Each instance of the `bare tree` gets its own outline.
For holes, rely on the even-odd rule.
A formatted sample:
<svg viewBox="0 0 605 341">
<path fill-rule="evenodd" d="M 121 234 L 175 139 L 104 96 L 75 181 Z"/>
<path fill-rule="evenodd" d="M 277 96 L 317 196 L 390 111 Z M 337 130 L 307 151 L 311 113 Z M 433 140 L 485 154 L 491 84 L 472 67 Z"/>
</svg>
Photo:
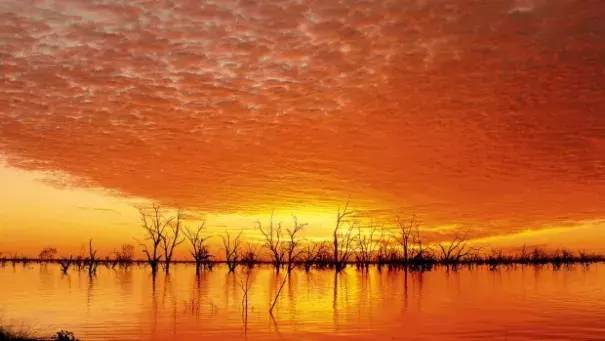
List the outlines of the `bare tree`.
<svg viewBox="0 0 605 341">
<path fill-rule="evenodd" d="M 457 264 L 467 256 L 478 249 L 473 247 L 468 247 L 467 239 L 468 231 L 463 234 L 456 234 L 452 240 L 444 246 L 444 243 L 438 244 L 441 252 L 441 259 L 445 265 L 455 264 Z"/>
<path fill-rule="evenodd" d="M 239 257 L 239 253 L 241 245 L 240 239 L 242 234 L 241 230 L 236 237 L 232 239 L 228 231 L 226 231 L 224 237 L 222 234 L 221 237 L 223 244 L 223 249 L 225 253 L 225 261 L 227 265 L 230 272 L 234 272 L 237 266 Z"/>
<path fill-rule="evenodd" d="M 78 254 L 74 257 L 73 264 L 77 269 L 79 271 L 83 271 L 81 270 L 85 267 L 86 259 L 84 252 L 84 248 L 82 248 Z"/>
<path fill-rule="evenodd" d="M 164 261 L 165 263 L 164 268 L 166 273 L 169 273 L 170 265 L 172 260 L 173 254 L 175 247 L 179 245 L 184 242 L 185 238 L 179 238 L 181 230 L 183 217 L 183 210 L 178 207 L 176 219 L 171 219 L 168 225 L 170 228 L 170 230 L 165 230 L 161 235 L 161 241 L 162 239 L 161 247 L 164 253 Z"/>
<path fill-rule="evenodd" d="M 256 223 L 258 229 L 264 237 L 265 239 L 264 243 L 261 245 L 265 248 L 269 250 L 269 254 L 277 272 L 279 272 L 281 267 L 284 262 L 285 254 L 285 249 L 283 244 L 282 235 L 282 226 L 281 222 L 276 224 L 274 222 L 274 212 L 272 211 L 268 228 L 263 228 L 263 226 L 259 219 Z"/>
<path fill-rule="evenodd" d="M 122 244 L 119 250 L 114 250 L 115 258 L 115 262 L 119 265 L 123 267 L 126 267 L 131 264 L 134 258 L 134 246 L 130 244 Z"/>
<path fill-rule="evenodd" d="M 300 248 L 301 244 L 296 235 L 305 227 L 309 224 L 305 223 L 299 223 L 297 217 L 294 215 L 293 220 L 294 225 L 292 229 L 287 229 L 288 239 L 285 244 L 285 249 L 287 265 L 288 276 L 285 276 L 273 301 L 270 307 L 269 312 L 271 316 L 274 316 L 272 312 L 284 287 L 290 276 L 292 270 L 296 264 L 301 258 L 304 253 L 304 249 Z"/>
<path fill-rule="evenodd" d="M 426 270 L 431 268 L 436 262 L 436 257 L 434 252 L 432 248 L 428 247 L 423 244 L 423 239 L 421 235 L 420 230 L 417 224 L 414 229 L 413 236 L 413 242 L 414 246 L 412 249 L 413 252 L 411 256 L 412 266 L 417 270 Z"/>
<path fill-rule="evenodd" d="M 394 265 L 394 263 L 398 258 L 398 252 L 391 247 L 392 242 L 392 238 L 385 238 L 380 239 L 379 246 L 377 251 L 376 260 L 379 268 L 386 263 L 388 263 L 390 267 Z"/>
<path fill-rule="evenodd" d="M 196 267 L 196 274 L 199 274 L 201 268 L 210 268 L 210 262 L 212 257 L 209 252 L 208 246 L 204 244 L 209 237 L 202 237 L 202 232 L 205 228 L 206 220 L 203 220 L 201 224 L 194 230 L 189 228 L 185 228 L 184 233 L 191 245 L 191 249 L 190 252 L 195 261 Z"/>
<path fill-rule="evenodd" d="M 258 262 L 257 249 L 256 245 L 255 245 L 248 243 L 245 250 L 240 258 L 240 262 L 245 265 L 250 269 L 254 267 L 254 265 Z"/>
<path fill-rule="evenodd" d="M 406 267 L 409 260 L 411 243 L 414 243 L 414 239 L 415 233 L 418 229 L 418 224 L 417 224 L 414 216 L 407 223 L 398 216 L 397 220 L 398 222 L 398 233 L 392 237 L 399 243 L 403 250 L 403 261 Z"/>
<path fill-rule="evenodd" d="M 48 261 L 54 259 L 57 253 L 57 249 L 56 248 L 46 247 L 40 252 L 39 257 L 40 260 Z"/>
<path fill-rule="evenodd" d="M 154 203 L 152 206 L 152 214 L 147 214 L 143 209 L 139 209 L 145 235 L 144 240 L 148 241 L 151 245 L 149 246 L 142 242 L 138 242 L 143 249 L 153 273 L 157 272 L 158 265 L 162 258 L 162 256 L 159 252 L 160 245 L 162 242 L 166 227 L 170 224 L 172 218 L 167 218 L 163 217 L 160 206 Z"/>
<path fill-rule="evenodd" d="M 309 224 L 305 223 L 299 223 L 297 217 L 294 215 L 293 220 L 294 225 L 292 229 L 287 229 L 288 239 L 286 243 L 287 268 L 288 274 L 290 274 L 296 263 L 301 260 L 301 257 L 304 252 L 304 250 L 300 248 L 301 244 L 296 235 L 305 227 Z"/>
<path fill-rule="evenodd" d="M 96 257 L 97 251 L 93 249 L 92 243 L 92 239 L 90 239 L 89 242 L 89 256 L 87 260 L 89 276 L 96 274 L 96 270 L 99 263 L 99 259 Z"/>
<path fill-rule="evenodd" d="M 346 265 L 346 263 L 351 255 L 353 242 L 352 233 L 354 228 L 355 222 L 349 222 L 349 229 L 342 235 L 339 230 L 341 226 L 345 221 L 345 218 L 355 213 L 354 211 L 348 209 L 350 199 L 345 203 L 344 209 L 338 208 L 335 227 L 333 231 L 333 252 L 334 254 L 333 259 L 337 271 L 341 271 Z"/>
<path fill-rule="evenodd" d="M 530 255 L 527 249 L 527 245 L 524 244 L 520 250 L 519 261 L 522 264 L 526 264 L 530 262 Z"/>
<path fill-rule="evenodd" d="M 375 257 L 374 256 L 384 236 L 384 233 L 380 232 L 380 236 L 376 237 L 377 230 L 377 226 L 371 222 L 366 229 L 369 233 L 365 234 L 362 233 L 362 228 L 358 228 L 358 234 L 357 238 L 358 246 L 358 252 L 357 254 L 358 264 L 368 267 Z"/>
<path fill-rule="evenodd" d="M 68 270 L 71 265 L 73 260 L 73 256 L 68 257 L 70 258 L 64 258 L 59 260 L 59 263 L 61 267 L 61 270 L 63 274 L 67 274 Z"/>
<path fill-rule="evenodd" d="M 313 265 L 315 265 L 318 259 L 329 249 L 329 245 L 324 242 L 307 242 L 305 251 L 301 255 L 302 259 L 302 263 L 304 264 L 305 271 L 309 271 Z"/>
</svg>

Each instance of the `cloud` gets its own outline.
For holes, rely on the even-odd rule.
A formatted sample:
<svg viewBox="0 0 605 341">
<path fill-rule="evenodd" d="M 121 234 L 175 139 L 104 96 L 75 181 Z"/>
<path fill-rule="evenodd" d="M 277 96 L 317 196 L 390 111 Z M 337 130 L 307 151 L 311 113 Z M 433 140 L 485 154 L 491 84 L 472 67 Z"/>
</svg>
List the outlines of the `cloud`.
<svg viewBox="0 0 605 341">
<path fill-rule="evenodd" d="M 101 211 L 108 212 L 117 212 L 116 210 L 112 209 L 96 207 L 89 207 L 79 206 L 78 209 L 87 210 Z"/>
<path fill-rule="evenodd" d="M 534 11 L 536 7 L 536 1 L 532 0 L 515 0 L 513 6 L 510 10 L 509 8 L 508 14 L 521 13 L 530 13 Z"/>
<path fill-rule="evenodd" d="M 181 1 L 176 3 L 135 1 L 91 2 L 71 1 L 23 2 L 11 1 L 0 8 L 3 73 L 0 79 L 0 143 L 10 165 L 26 169 L 65 172 L 87 184 L 105 187 L 128 195 L 218 212 L 230 212 L 310 205 L 333 207 L 351 194 L 363 208 L 394 210 L 405 207 L 425 216 L 430 224 L 476 225 L 490 234 L 566 219 L 593 219 L 602 215 L 605 169 L 602 142 L 605 135 L 603 88 L 603 26 L 597 19 L 605 9 L 599 2 L 550 1 L 530 16 L 518 17 L 505 15 L 519 3 L 462 1 L 355 1 L 345 5 L 327 1 L 217 2 Z"/>
</svg>

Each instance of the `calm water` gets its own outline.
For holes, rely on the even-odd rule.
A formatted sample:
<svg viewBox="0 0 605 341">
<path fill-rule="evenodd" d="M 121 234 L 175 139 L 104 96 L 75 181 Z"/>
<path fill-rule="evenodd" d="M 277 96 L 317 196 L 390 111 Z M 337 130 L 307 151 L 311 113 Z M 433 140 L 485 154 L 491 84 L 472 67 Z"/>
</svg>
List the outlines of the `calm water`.
<svg viewBox="0 0 605 341">
<path fill-rule="evenodd" d="M 605 265 L 593 265 L 586 269 L 579 267 L 557 270 L 530 267 L 495 271 L 480 269 L 449 272 L 440 269 L 421 274 L 372 270 L 365 274 L 352 268 L 337 276 L 331 271 L 294 272 L 290 281 L 284 288 L 271 319 L 268 313 L 270 301 L 277 291 L 283 275 L 277 276 L 268 268 L 258 268 L 253 271 L 253 281 L 250 291 L 248 320 L 245 328 L 242 317 L 242 290 L 239 283 L 243 273 L 228 274 L 224 266 L 196 277 L 194 267 L 183 265 L 175 266 L 169 277 L 159 273 L 154 282 L 146 267 L 135 267 L 127 271 L 100 268 L 96 277 L 91 280 L 86 272 L 73 271 L 68 275 L 62 275 L 58 265 L 8 266 L 0 268 L 0 307 L 3 321 L 24 323 L 48 335 L 61 328 L 70 330 L 84 340 L 197 340 L 201 339 L 242 340 L 273 340 L 282 339 L 315 340 L 339 339 L 356 340 L 605 340 Z"/>
</svg>

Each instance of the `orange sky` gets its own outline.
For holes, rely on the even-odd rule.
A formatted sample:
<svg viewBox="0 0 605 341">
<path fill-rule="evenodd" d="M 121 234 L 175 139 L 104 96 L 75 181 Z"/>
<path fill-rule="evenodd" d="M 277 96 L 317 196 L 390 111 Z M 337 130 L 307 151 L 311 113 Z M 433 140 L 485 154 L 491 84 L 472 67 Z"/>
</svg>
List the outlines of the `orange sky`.
<svg viewBox="0 0 605 341">
<path fill-rule="evenodd" d="M 5 237 L 0 250 L 30 250 L 44 244 L 81 245 L 90 235 L 109 244 L 127 242 L 139 234 L 133 200 L 154 201 L 167 205 L 180 205 L 207 214 L 214 229 L 249 227 L 256 217 L 274 208 L 285 217 L 292 213 L 311 223 L 312 233 L 323 234 L 337 205 L 351 196 L 356 207 L 388 220 L 401 211 L 418 214 L 425 226 L 472 230 L 475 237 L 506 236 L 487 240 L 518 244 L 535 240 L 539 244 L 575 240 L 574 247 L 596 247 L 605 236 L 605 121 L 605 24 L 605 4 L 600 0 L 436 1 L 310 1 L 38 1 L 12 1 L 0 5 L 0 152 L 2 156 L 0 231 Z M 541 233 L 519 233 L 526 230 L 549 230 Z"/>
</svg>

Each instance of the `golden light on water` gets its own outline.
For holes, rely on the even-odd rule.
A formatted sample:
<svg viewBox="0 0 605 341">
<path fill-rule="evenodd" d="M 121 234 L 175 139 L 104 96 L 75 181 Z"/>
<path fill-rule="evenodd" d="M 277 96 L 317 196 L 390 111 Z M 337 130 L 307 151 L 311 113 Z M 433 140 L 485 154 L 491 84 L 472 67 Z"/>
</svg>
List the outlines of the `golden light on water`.
<svg viewBox="0 0 605 341">
<path fill-rule="evenodd" d="M 133 245 L 136 259 L 144 259 L 141 210 L 157 204 L 166 218 L 184 209 L 184 224 L 193 228 L 205 220 L 204 235 L 214 260 L 226 258 L 219 235 L 242 233 L 243 250 L 254 250 L 263 261 L 270 258 L 255 221 L 281 223 L 285 231 L 296 222 L 307 224 L 298 236 L 301 243 L 330 241 L 339 210 L 349 203 L 346 224 L 356 222 L 357 246 L 376 226 L 379 236 L 392 236 L 399 219 L 417 222 L 424 245 L 439 254 L 439 246 L 464 235 L 471 256 L 485 257 L 496 250 L 573 250 L 577 256 L 605 252 L 605 121 L 604 32 L 605 2 L 557 0 L 440 1 L 394 0 L 375 1 L 287 0 L 280 1 L 196 0 L 141 1 L 5 0 L 0 7 L 0 311 L 50 331 L 50 323 L 72 328 L 92 340 L 107 338 L 107 326 L 117 326 L 115 338 L 151 340 L 214 338 L 241 339 L 241 268 L 229 275 L 224 265 L 195 276 L 189 265 L 177 264 L 167 276 L 136 267 L 129 270 L 108 266 L 95 273 L 92 258 L 112 256 L 123 244 Z M 565 267 L 552 258 L 548 274 L 542 266 L 447 271 L 439 267 L 429 272 L 389 271 L 380 267 L 339 272 L 342 262 L 334 261 L 335 271 L 295 270 L 288 281 L 266 267 L 254 270 L 249 327 L 250 339 L 295 338 L 387 339 L 403 335 L 425 340 L 505 339 L 509 340 L 548 339 L 556 335 L 575 340 L 587 340 L 604 330 L 594 316 L 603 316 L 602 294 L 594 284 L 602 282 L 602 265 Z M 61 271 L 57 264 L 16 263 L 18 257 L 37 257 L 43 248 L 55 248 L 60 259 L 90 253 L 88 277 L 83 269 Z M 273 320 L 267 316 L 267 305 L 280 289 L 287 282 Z M 175 260 L 192 260 L 187 241 L 175 249 Z M 390 238 L 382 250 L 403 249 Z M 155 239 L 167 244 L 167 233 Z M 397 264 L 409 264 L 406 254 Z"/>
</svg>

